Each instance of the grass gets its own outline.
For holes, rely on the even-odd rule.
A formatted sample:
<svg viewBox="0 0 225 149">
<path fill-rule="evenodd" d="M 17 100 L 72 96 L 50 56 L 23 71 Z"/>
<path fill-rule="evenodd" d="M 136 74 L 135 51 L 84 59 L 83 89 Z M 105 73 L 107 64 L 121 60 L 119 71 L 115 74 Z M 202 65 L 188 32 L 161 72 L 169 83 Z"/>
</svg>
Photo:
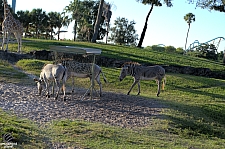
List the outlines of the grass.
<svg viewBox="0 0 225 149">
<path fill-rule="evenodd" d="M 20 83 L 26 84 L 28 83 L 27 79 L 28 79 L 27 75 L 14 69 L 14 68 L 11 64 L 6 61 L 2 60 L 0 60 L 0 82 L 13 83 L 17 83 L 15 84 Z"/>
<path fill-rule="evenodd" d="M 94 123 L 78 120 L 64 120 L 48 123 L 43 127 L 39 127 L 35 124 L 27 120 L 20 119 L 4 112 L 0 110 L 0 114 L 5 115 L 0 117 L 1 130 L 4 129 L 4 132 L 14 132 L 18 142 L 25 142 L 21 147 L 38 144 L 36 148 L 41 148 L 43 139 L 45 137 L 54 142 L 63 142 L 70 146 L 75 146 L 83 148 L 142 148 L 210 148 L 219 149 L 225 147 L 225 104 L 224 100 L 225 80 L 180 74 L 167 73 L 167 81 L 165 89 L 157 100 L 166 106 L 162 113 L 162 117 L 152 119 L 152 124 L 146 127 L 132 129 L 128 129 L 106 125 L 99 123 Z M 81 43 L 46 41 L 38 40 L 34 42 L 31 40 L 23 45 L 28 52 L 33 46 L 33 49 L 48 49 L 48 45 L 53 44 L 87 46 L 103 49 L 103 55 L 120 59 L 129 59 L 135 61 L 153 63 L 167 65 L 171 64 L 178 65 L 189 65 L 195 67 L 204 67 L 224 73 L 224 66 L 219 63 L 202 59 L 174 54 L 168 54 L 151 51 L 146 51 L 143 49 L 130 48 L 121 46 L 95 44 L 89 43 Z M 109 83 L 103 83 L 103 90 L 113 92 L 126 93 L 134 80 L 130 76 L 126 77 L 122 82 L 117 81 L 121 69 L 102 67 L 103 71 L 108 79 Z M 21 60 L 15 65 L 38 76 L 42 67 L 45 63 L 49 63 L 48 61 L 30 60 Z M 15 75 L 14 81 L 9 81 L 8 75 L 4 75 L 6 69 L 8 74 L 12 73 L 19 74 L 10 64 L 4 61 L 0 63 L 1 65 L 0 73 L 2 81 L 19 82 L 26 78 L 25 74 Z M 152 99 L 156 99 L 157 84 L 153 81 L 141 81 L 141 96 Z M 89 79 L 76 79 L 76 85 L 80 87 L 89 87 Z M 131 91 L 131 96 L 137 95 L 137 86 Z M 29 127 L 30 132 L 23 129 L 24 125 Z M 23 138 L 18 134 L 22 133 Z"/>
<path fill-rule="evenodd" d="M 37 125 L 30 121 L 26 119 L 22 119 L 15 116 L 11 113 L 7 113 L 0 109 L 0 133 L 1 137 L 2 135 L 10 133 L 13 137 L 13 142 L 16 143 L 15 148 L 25 149 L 34 148 L 45 148 L 47 147 L 46 142 L 47 138 L 44 133 L 44 130 L 40 130 Z M 4 148 L 5 146 L 2 144 L 1 143 L 3 143 L 3 139 L 4 138 L 0 137 L 0 145 L 1 144 L 0 148 Z"/>
<path fill-rule="evenodd" d="M 106 56 L 112 58 L 121 59 L 125 59 L 135 61 L 142 63 L 160 64 L 165 65 L 174 65 L 187 66 L 198 67 L 209 68 L 213 71 L 216 71 L 225 73 L 225 67 L 222 63 L 209 60 L 201 58 L 194 57 L 182 55 L 174 53 L 170 53 L 160 52 L 132 47 L 114 45 L 98 44 L 83 42 L 62 41 L 48 40 L 26 39 L 23 43 L 22 52 L 27 53 L 33 50 L 50 50 L 49 47 L 50 45 L 69 46 L 90 47 L 94 48 L 98 48 L 102 50 L 102 56 Z M 15 44 L 9 44 L 9 49 L 13 49 L 11 51 L 17 52 L 17 43 L 13 43 Z"/>
</svg>

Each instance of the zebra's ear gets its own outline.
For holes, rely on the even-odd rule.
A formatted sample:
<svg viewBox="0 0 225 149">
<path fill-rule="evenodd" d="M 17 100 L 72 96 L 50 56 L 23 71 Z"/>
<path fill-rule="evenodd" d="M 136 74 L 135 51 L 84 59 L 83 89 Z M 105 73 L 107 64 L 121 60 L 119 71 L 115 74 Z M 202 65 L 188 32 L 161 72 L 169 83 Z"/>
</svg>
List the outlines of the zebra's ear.
<svg viewBox="0 0 225 149">
<path fill-rule="evenodd" d="M 40 79 L 34 78 L 34 80 L 33 78 L 34 82 L 39 83 L 37 82 L 42 82 L 42 80 Z"/>
<path fill-rule="evenodd" d="M 33 77 L 34 82 L 38 82 L 38 79 L 34 78 Z"/>
<path fill-rule="evenodd" d="M 129 67 L 125 66 L 122 68 L 127 70 L 128 68 Z"/>
</svg>

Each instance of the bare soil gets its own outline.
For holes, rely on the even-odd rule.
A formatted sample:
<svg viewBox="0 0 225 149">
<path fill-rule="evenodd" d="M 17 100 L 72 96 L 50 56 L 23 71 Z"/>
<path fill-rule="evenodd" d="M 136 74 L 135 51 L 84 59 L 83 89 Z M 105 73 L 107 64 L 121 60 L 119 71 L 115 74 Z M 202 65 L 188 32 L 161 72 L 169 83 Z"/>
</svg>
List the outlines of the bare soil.
<svg viewBox="0 0 225 149">
<path fill-rule="evenodd" d="M 68 93 L 67 92 L 66 101 L 62 101 L 62 94 L 56 101 L 53 96 L 47 99 L 44 95 L 38 97 L 37 92 L 36 85 L 18 85 L 10 83 L 8 84 L 0 82 L 0 108 L 6 111 L 10 111 L 15 114 L 21 117 L 27 118 L 40 124 L 54 120 L 69 119 L 78 119 L 93 122 L 99 122 L 110 125 L 115 126 L 119 126 L 125 128 L 143 127 L 151 124 L 152 119 L 160 116 L 160 113 L 164 107 L 163 105 L 156 100 L 151 99 L 147 99 L 140 96 L 131 96 L 109 92 L 103 92 L 103 97 L 98 97 L 94 96 L 92 100 L 87 94 L 82 100 L 81 98 L 87 90 L 85 89 L 76 89 L 76 92 L 72 94 Z"/>
</svg>

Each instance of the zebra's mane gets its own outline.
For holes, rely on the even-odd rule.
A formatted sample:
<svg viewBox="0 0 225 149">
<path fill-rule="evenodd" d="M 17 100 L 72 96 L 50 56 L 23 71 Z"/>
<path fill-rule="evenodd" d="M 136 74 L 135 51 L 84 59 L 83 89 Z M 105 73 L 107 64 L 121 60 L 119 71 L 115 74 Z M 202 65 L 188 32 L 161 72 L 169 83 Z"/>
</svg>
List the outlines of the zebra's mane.
<svg viewBox="0 0 225 149">
<path fill-rule="evenodd" d="M 122 67 L 126 65 L 142 65 L 140 63 L 136 62 L 125 62 L 122 66 Z"/>
</svg>

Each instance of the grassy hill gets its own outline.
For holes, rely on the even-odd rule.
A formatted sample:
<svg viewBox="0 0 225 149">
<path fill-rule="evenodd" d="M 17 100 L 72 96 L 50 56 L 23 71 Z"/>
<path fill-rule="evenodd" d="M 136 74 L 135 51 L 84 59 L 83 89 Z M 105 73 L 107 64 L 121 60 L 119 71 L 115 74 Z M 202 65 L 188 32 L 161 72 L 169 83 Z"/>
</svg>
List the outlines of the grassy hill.
<svg viewBox="0 0 225 149">
<path fill-rule="evenodd" d="M 71 46 L 90 47 L 94 48 L 98 48 L 102 50 L 102 56 L 106 56 L 111 58 L 122 59 L 128 59 L 134 61 L 136 61 L 142 63 L 148 63 L 166 65 L 167 65 L 190 66 L 198 68 L 198 67 L 207 68 L 208 68 L 214 71 L 225 71 L 225 66 L 221 63 L 201 58 L 194 57 L 183 55 L 172 53 L 158 52 L 150 50 L 135 48 L 137 47 L 131 47 L 115 45 L 97 44 L 82 42 L 62 41 L 41 40 L 33 39 L 27 39 L 27 40 L 23 42 L 23 47 L 22 49 L 23 53 L 27 53 L 33 50 L 49 50 L 49 46 L 52 45 Z M 17 43 L 13 43 L 15 44 L 9 44 L 9 49 L 13 49 L 11 50 L 15 52 L 17 51 Z"/>
<path fill-rule="evenodd" d="M 51 134 L 49 137 L 53 136 L 57 140 L 62 140 L 67 143 L 71 144 L 75 144 L 83 148 L 172 148 L 223 148 L 225 145 L 225 97 L 224 93 L 225 89 L 225 81 L 221 79 L 208 78 L 181 74 L 167 73 L 167 81 L 165 90 L 161 93 L 159 98 L 155 97 L 157 88 L 155 81 L 141 81 L 141 95 L 149 99 L 155 99 L 167 106 L 162 113 L 163 117 L 154 119 L 152 125 L 145 128 L 138 128 L 134 130 L 119 128 L 96 123 L 89 123 L 81 121 L 73 121 L 69 120 L 61 121 L 57 121 L 50 125 L 47 125 L 44 129 Z M 23 51 L 28 52 L 32 50 L 38 50 L 49 49 L 49 45 L 65 45 L 91 47 L 102 49 L 102 55 L 112 58 L 121 59 L 128 59 L 133 61 L 137 61 L 141 63 L 147 63 L 167 65 L 176 65 L 209 68 L 214 71 L 225 72 L 225 67 L 220 63 L 198 58 L 169 53 L 163 53 L 123 46 L 87 43 L 83 42 L 54 41 L 38 40 L 29 40 L 23 43 Z M 109 82 L 108 84 L 103 83 L 103 91 L 107 91 L 121 93 L 126 93 L 133 81 L 132 77 L 128 77 L 121 82 L 117 81 L 121 69 L 104 67 L 102 68 Z M 5 82 L 23 82 L 26 76 L 16 72 L 7 62 L 1 62 L 0 66 L 5 68 L 0 70 L 1 80 Z M 49 63 L 48 61 L 30 60 L 21 60 L 16 65 L 33 74 L 39 75 L 40 70 L 44 63 Z M 76 85 L 80 87 L 89 87 L 89 79 L 76 79 Z M 13 73 L 18 74 L 13 80 L 7 79 L 8 75 L 4 75 L 7 67 L 7 73 Z M 34 134 L 25 133 L 28 139 L 36 137 L 38 132 L 35 127 Z M 1 125 L 5 123 L 4 118 L 0 118 L 0 129 L 6 129 L 6 125 Z M 131 93 L 131 96 L 135 96 L 138 90 L 136 86 Z M 14 125 L 16 121 L 9 119 L 8 123 Z M 10 45 L 12 49 L 16 51 L 17 45 Z M 4 117 L 11 117 L 0 110 Z M 36 144 L 40 147 L 40 137 Z M 39 131 L 44 131 L 41 127 Z M 70 136 L 73 131 L 73 137 Z M 92 132 L 87 134 L 86 132 Z"/>
</svg>

